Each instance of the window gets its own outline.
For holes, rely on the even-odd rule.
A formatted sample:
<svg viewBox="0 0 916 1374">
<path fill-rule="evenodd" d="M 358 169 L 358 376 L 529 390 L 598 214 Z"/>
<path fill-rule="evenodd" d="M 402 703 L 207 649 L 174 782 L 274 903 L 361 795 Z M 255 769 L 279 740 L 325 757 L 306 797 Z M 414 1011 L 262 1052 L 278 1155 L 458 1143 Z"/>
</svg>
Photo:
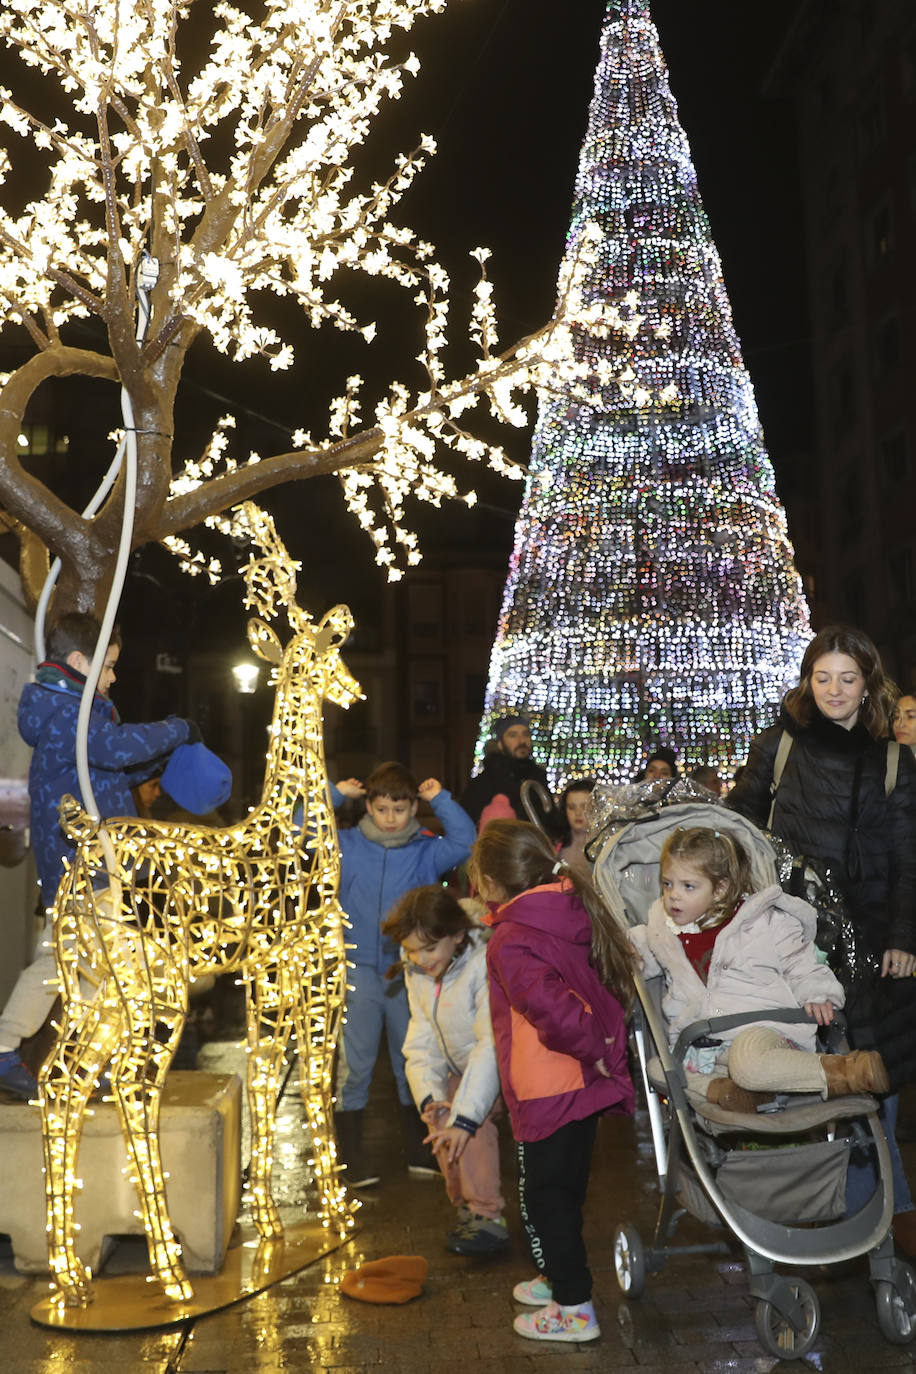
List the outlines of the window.
<svg viewBox="0 0 916 1374">
<path fill-rule="evenodd" d="M 828 288 L 829 311 L 832 325 L 837 325 L 846 322 L 849 313 L 848 306 L 847 277 L 845 264 L 841 264 L 832 271 L 829 281 Z"/>
<path fill-rule="evenodd" d="M 842 361 L 832 373 L 830 380 L 828 400 L 829 406 L 829 420 L 834 441 L 839 441 L 855 426 L 857 419 L 857 401 L 855 385 L 855 379 L 851 365 L 848 361 Z"/>
<path fill-rule="evenodd" d="M 913 601 L 916 589 L 912 552 L 911 548 L 903 548 L 889 555 L 887 562 L 889 578 L 891 602 L 894 606 Z"/>
<path fill-rule="evenodd" d="M 861 461 L 857 460 L 853 468 L 847 472 L 841 483 L 840 490 L 840 524 L 842 538 L 846 541 L 855 539 L 860 535 L 862 528 L 865 496 L 860 473 Z"/>
<path fill-rule="evenodd" d="M 481 674 L 466 674 L 465 679 L 465 711 L 475 715 L 481 714 L 484 703 L 486 687 L 486 675 Z"/>
<path fill-rule="evenodd" d="M 867 224 L 865 249 L 866 261 L 870 267 L 875 267 L 889 259 L 894 250 L 894 229 L 892 212 L 889 202 L 884 201 L 872 213 Z"/>
<path fill-rule="evenodd" d="M 866 612 L 867 608 L 863 575 L 860 570 L 858 573 L 845 579 L 843 587 L 843 596 L 845 604 L 845 617 L 848 622 L 855 625 L 860 625 L 867 622 Z"/>
<path fill-rule="evenodd" d="M 889 315 L 878 324 L 874 332 L 872 343 L 872 365 L 874 375 L 878 378 L 885 378 L 895 370 L 900 362 L 901 346 L 899 321 L 897 315 Z"/>
<path fill-rule="evenodd" d="M 46 456 L 52 454 L 67 454 L 69 442 L 67 436 L 58 436 L 51 425 L 44 423 L 24 423 L 21 428 L 18 441 L 19 456 Z"/>
<path fill-rule="evenodd" d="M 885 119 L 883 103 L 879 95 L 874 95 L 864 106 L 859 119 L 859 146 L 860 156 L 863 160 L 872 155 L 885 137 Z"/>
<path fill-rule="evenodd" d="M 879 441 L 879 451 L 881 466 L 881 477 L 886 484 L 897 484 L 909 475 L 909 462 L 907 438 L 904 430 L 900 429 L 886 436 Z"/>
</svg>

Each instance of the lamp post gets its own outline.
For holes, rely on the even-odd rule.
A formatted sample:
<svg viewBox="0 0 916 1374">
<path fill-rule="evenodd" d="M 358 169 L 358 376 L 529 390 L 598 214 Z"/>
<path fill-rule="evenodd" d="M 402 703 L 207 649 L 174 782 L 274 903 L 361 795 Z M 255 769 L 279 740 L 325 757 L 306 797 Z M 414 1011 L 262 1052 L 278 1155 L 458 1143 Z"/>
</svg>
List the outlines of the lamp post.
<svg viewBox="0 0 916 1374">
<path fill-rule="evenodd" d="M 260 669 L 258 665 L 251 662 L 241 662 L 231 667 L 235 688 L 240 697 L 241 721 L 242 787 L 243 804 L 247 809 L 251 804 L 251 749 L 250 745 L 251 723 L 250 703 L 258 684 Z"/>
</svg>

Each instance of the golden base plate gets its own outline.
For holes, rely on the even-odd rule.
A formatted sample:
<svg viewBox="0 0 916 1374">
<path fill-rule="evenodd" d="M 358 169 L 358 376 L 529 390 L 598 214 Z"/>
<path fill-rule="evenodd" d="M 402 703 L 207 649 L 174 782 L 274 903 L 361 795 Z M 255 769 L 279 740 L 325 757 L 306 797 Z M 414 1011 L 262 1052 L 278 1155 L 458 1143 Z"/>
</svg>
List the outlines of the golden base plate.
<svg viewBox="0 0 916 1374">
<path fill-rule="evenodd" d="M 158 1284 L 143 1274 L 93 1278 L 92 1301 L 87 1307 L 60 1306 L 51 1296 L 36 1304 L 29 1313 L 33 1321 L 42 1326 L 68 1331 L 113 1332 L 176 1326 L 228 1306 L 265 1289 L 339 1248 L 358 1234 L 355 1226 L 341 1236 L 315 1222 L 303 1222 L 286 1227 L 283 1238 L 263 1241 L 250 1224 L 242 1225 L 227 1254 L 220 1274 L 189 1276 L 195 1294 L 189 1302 L 173 1302 L 164 1296 Z"/>
</svg>

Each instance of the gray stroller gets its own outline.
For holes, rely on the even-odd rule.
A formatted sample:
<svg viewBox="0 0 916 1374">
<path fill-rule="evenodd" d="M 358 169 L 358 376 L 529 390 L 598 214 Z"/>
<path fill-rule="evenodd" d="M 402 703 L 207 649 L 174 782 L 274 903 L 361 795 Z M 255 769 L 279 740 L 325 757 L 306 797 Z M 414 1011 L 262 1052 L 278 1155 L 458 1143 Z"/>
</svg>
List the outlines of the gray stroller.
<svg viewBox="0 0 916 1374">
<path fill-rule="evenodd" d="M 797 1273 L 776 1272 L 775 1265 L 801 1270 L 867 1255 L 880 1329 L 889 1341 L 904 1345 L 916 1337 L 916 1273 L 895 1256 L 890 1229 L 893 1207 L 890 1158 L 874 1097 L 858 1096 L 823 1101 L 815 1095 L 784 1094 L 753 1114 L 731 1112 L 689 1092 L 683 1062 L 691 1043 L 760 1018 L 758 1013 L 712 1018 L 691 1024 L 670 1051 L 661 1012 L 661 979 L 638 979 L 633 1035 L 646 1096 L 659 1181 L 660 1205 L 652 1241 L 646 1245 L 634 1225 L 620 1224 L 615 1231 L 614 1254 L 618 1286 L 630 1297 L 640 1296 L 648 1273 L 658 1272 L 671 1255 L 726 1252 L 725 1244 L 674 1245 L 676 1227 L 685 1212 L 711 1226 L 726 1226 L 744 1248 L 760 1343 L 772 1357 L 801 1358 L 817 1337 L 820 1315 L 817 1294 Z M 645 922 L 659 891 L 659 856 L 664 839 L 678 826 L 707 825 L 732 832 L 750 855 L 755 886 L 765 887 L 777 881 L 773 850 L 756 826 L 719 805 L 691 802 L 642 808 L 644 814 L 616 829 L 609 824 L 594 863 L 595 884 L 618 919 L 627 926 Z M 865 1152 L 874 1165 L 877 1185 L 865 1205 L 853 1215 L 846 1215 L 845 1189 L 847 1167 L 852 1151 Z M 787 1024 L 809 1020 L 803 1011 L 793 1008 L 767 1017 Z M 843 1048 L 827 1040 L 826 1053 Z"/>
</svg>

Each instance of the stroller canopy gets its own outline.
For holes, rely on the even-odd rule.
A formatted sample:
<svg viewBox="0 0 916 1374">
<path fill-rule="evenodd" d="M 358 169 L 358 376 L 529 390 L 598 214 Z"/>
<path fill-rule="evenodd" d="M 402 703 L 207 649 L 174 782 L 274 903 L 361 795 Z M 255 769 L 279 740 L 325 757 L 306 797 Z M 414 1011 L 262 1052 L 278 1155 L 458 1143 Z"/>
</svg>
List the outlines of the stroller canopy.
<svg viewBox="0 0 916 1374">
<path fill-rule="evenodd" d="M 660 895 L 659 859 L 664 842 L 670 833 L 679 828 L 706 827 L 731 834 L 744 848 L 750 858 L 753 887 L 759 889 L 778 883 L 774 852 L 764 834 L 751 822 L 720 804 L 689 802 L 661 807 L 655 812 L 625 824 L 607 838 L 594 864 L 593 880 L 617 920 L 626 926 L 646 923 L 650 906 Z"/>
</svg>

